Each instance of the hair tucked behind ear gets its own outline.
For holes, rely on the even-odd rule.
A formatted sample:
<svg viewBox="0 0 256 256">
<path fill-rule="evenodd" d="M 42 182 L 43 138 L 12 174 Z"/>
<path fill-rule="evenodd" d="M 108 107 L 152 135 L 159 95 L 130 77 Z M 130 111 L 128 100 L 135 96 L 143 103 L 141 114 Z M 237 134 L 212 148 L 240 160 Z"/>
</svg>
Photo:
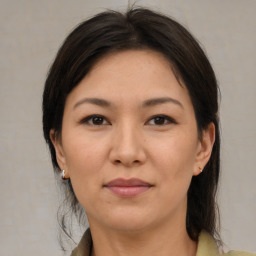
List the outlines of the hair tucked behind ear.
<svg viewBox="0 0 256 256">
<path fill-rule="evenodd" d="M 96 61 L 103 57 L 106 53 L 121 51 L 128 49 L 150 49 L 160 52 L 169 60 L 178 79 L 182 79 L 189 92 L 195 112 L 199 135 L 212 122 L 215 126 L 215 141 L 211 157 L 202 174 L 193 178 L 188 192 L 187 231 L 193 240 L 197 240 L 201 230 L 205 229 L 217 239 L 220 239 L 217 227 L 218 211 L 216 201 L 216 194 L 219 176 L 219 163 L 220 145 L 218 111 L 218 87 L 214 72 L 205 54 L 198 43 L 186 29 L 174 20 L 164 15 L 142 8 L 135 8 L 123 13 L 112 11 L 103 12 L 82 23 L 70 33 L 59 50 L 46 79 L 43 97 L 43 127 L 45 139 L 49 146 L 53 165 L 56 171 L 59 170 L 54 149 L 49 136 L 50 130 L 54 129 L 57 135 L 61 135 L 62 121 L 65 102 L 67 96 L 88 73 Z M 71 181 L 65 183 L 67 190 L 67 201 L 75 215 L 81 218 L 81 207 L 74 194 Z M 63 221 L 63 229 L 68 232 Z"/>
</svg>

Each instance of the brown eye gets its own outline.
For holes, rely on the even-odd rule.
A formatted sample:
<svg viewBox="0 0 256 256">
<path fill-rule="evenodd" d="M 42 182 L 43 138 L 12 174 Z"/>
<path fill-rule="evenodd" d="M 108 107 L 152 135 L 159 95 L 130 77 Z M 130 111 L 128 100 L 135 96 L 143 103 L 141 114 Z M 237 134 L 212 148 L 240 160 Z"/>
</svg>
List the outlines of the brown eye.
<svg viewBox="0 0 256 256">
<path fill-rule="evenodd" d="M 157 115 L 150 119 L 148 123 L 151 125 L 155 125 L 160 126 L 169 124 L 173 123 L 177 123 L 170 117 L 165 115 Z"/>
<path fill-rule="evenodd" d="M 92 117 L 91 122 L 95 125 L 102 125 L 104 121 L 104 118 L 100 116 L 94 116 L 96 117 Z"/>
<path fill-rule="evenodd" d="M 89 116 L 82 120 L 82 123 L 85 124 L 97 126 L 109 124 L 107 120 L 105 119 L 106 118 L 100 115 L 92 115 L 90 116 Z"/>
<path fill-rule="evenodd" d="M 165 117 L 159 116 L 160 117 L 155 117 L 154 119 L 154 123 L 157 125 L 161 125 L 165 124 L 167 120 L 166 119 Z"/>
</svg>

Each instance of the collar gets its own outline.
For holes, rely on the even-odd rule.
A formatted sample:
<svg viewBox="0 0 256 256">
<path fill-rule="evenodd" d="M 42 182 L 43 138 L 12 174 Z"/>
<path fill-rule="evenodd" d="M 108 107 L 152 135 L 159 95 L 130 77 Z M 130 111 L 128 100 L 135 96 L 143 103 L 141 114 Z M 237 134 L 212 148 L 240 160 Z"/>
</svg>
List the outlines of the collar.
<svg viewBox="0 0 256 256">
<path fill-rule="evenodd" d="M 200 234 L 199 236 L 197 253 L 196 256 L 206 256 L 204 255 L 211 256 L 218 256 L 220 255 L 216 244 L 214 239 L 213 238 L 210 234 L 203 230 Z M 90 256 L 92 245 L 92 239 L 90 229 L 88 228 L 84 234 L 80 242 L 76 248 L 72 252 L 71 256 Z"/>
<path fill-rule="evenodd" d="M 220 256 L 218 248 L 214 239 L 211 235 L 204 230 L 202 230 L 199 236 L 198 243 L 198 247 L 196 256 L 206 256 L 204 255 L 211 256 Z"/>
<path fill-rule="evenodd" d="M 92 247 L 92 239 L 90 229 L 88 228 L 84 234 L 81 240 L 78 245 L 72 252 L 71 256 L 90 256 Z"/>
</svg>

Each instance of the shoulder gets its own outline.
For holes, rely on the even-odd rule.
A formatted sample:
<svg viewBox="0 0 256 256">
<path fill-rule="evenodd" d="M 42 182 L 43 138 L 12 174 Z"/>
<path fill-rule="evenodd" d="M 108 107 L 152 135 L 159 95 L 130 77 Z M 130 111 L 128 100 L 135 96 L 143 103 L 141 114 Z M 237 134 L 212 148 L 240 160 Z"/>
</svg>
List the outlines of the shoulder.
<svg viewBox="0 0 256 256">
<path fill-rule="evenodd" d="M 91 254 L 92 242 L 91 233 L 89 227 L 84 234 L 80 242 L 76 248 L 72 251 L 71 256 L 89 256 Z"/>
<path fill-rule="evenodd" d="M 230 251 L 227 253 L 221 254 L 214 239 L 210 234 L 203 230 L 200 234 L 198 244 L 198 250 L 196 256 L 239 256 L 256 256 L 256 254 L 254 253 L 245 252 L 239 251 Z"/>
<path fill-rule="evenodd" d="M 228 253 L 224 253 L 223 256 L 256 256 L 256 254 L 254 253 L 245 252 L 241 251 L 229 251 Z"/>
</svg>

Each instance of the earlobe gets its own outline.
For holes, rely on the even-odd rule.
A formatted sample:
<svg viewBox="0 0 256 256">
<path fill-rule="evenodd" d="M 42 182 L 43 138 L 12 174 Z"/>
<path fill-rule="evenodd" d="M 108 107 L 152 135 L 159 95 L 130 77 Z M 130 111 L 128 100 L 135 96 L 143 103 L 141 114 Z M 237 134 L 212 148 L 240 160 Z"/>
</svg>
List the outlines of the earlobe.
<svg viewBox="0 0 256 256">
<path fill-rule="evenodd" d="M 211 156 L 212 150 L 215 140 L 215 125 L 212 123 L 210 123 L 207 128 L 202 131 L 202 135 L 201 139 L 199 143 L 198 150 L 196 157 L 195 166 L 193 171 L 193 175 L 196 176 L 200 174 L 203 170 L 205 165 L 206 165 L 209 160 Z"/>
<path fill-rule="evenodd" d="M 62 145 L 60 139 L 56 134 L 56 133 L 52 128 L 50 131 L 50 138 L 53 145 L 55 149 L 56 157 L 60 170 L 66 169 L 66 161 Z"/>
</svg>

